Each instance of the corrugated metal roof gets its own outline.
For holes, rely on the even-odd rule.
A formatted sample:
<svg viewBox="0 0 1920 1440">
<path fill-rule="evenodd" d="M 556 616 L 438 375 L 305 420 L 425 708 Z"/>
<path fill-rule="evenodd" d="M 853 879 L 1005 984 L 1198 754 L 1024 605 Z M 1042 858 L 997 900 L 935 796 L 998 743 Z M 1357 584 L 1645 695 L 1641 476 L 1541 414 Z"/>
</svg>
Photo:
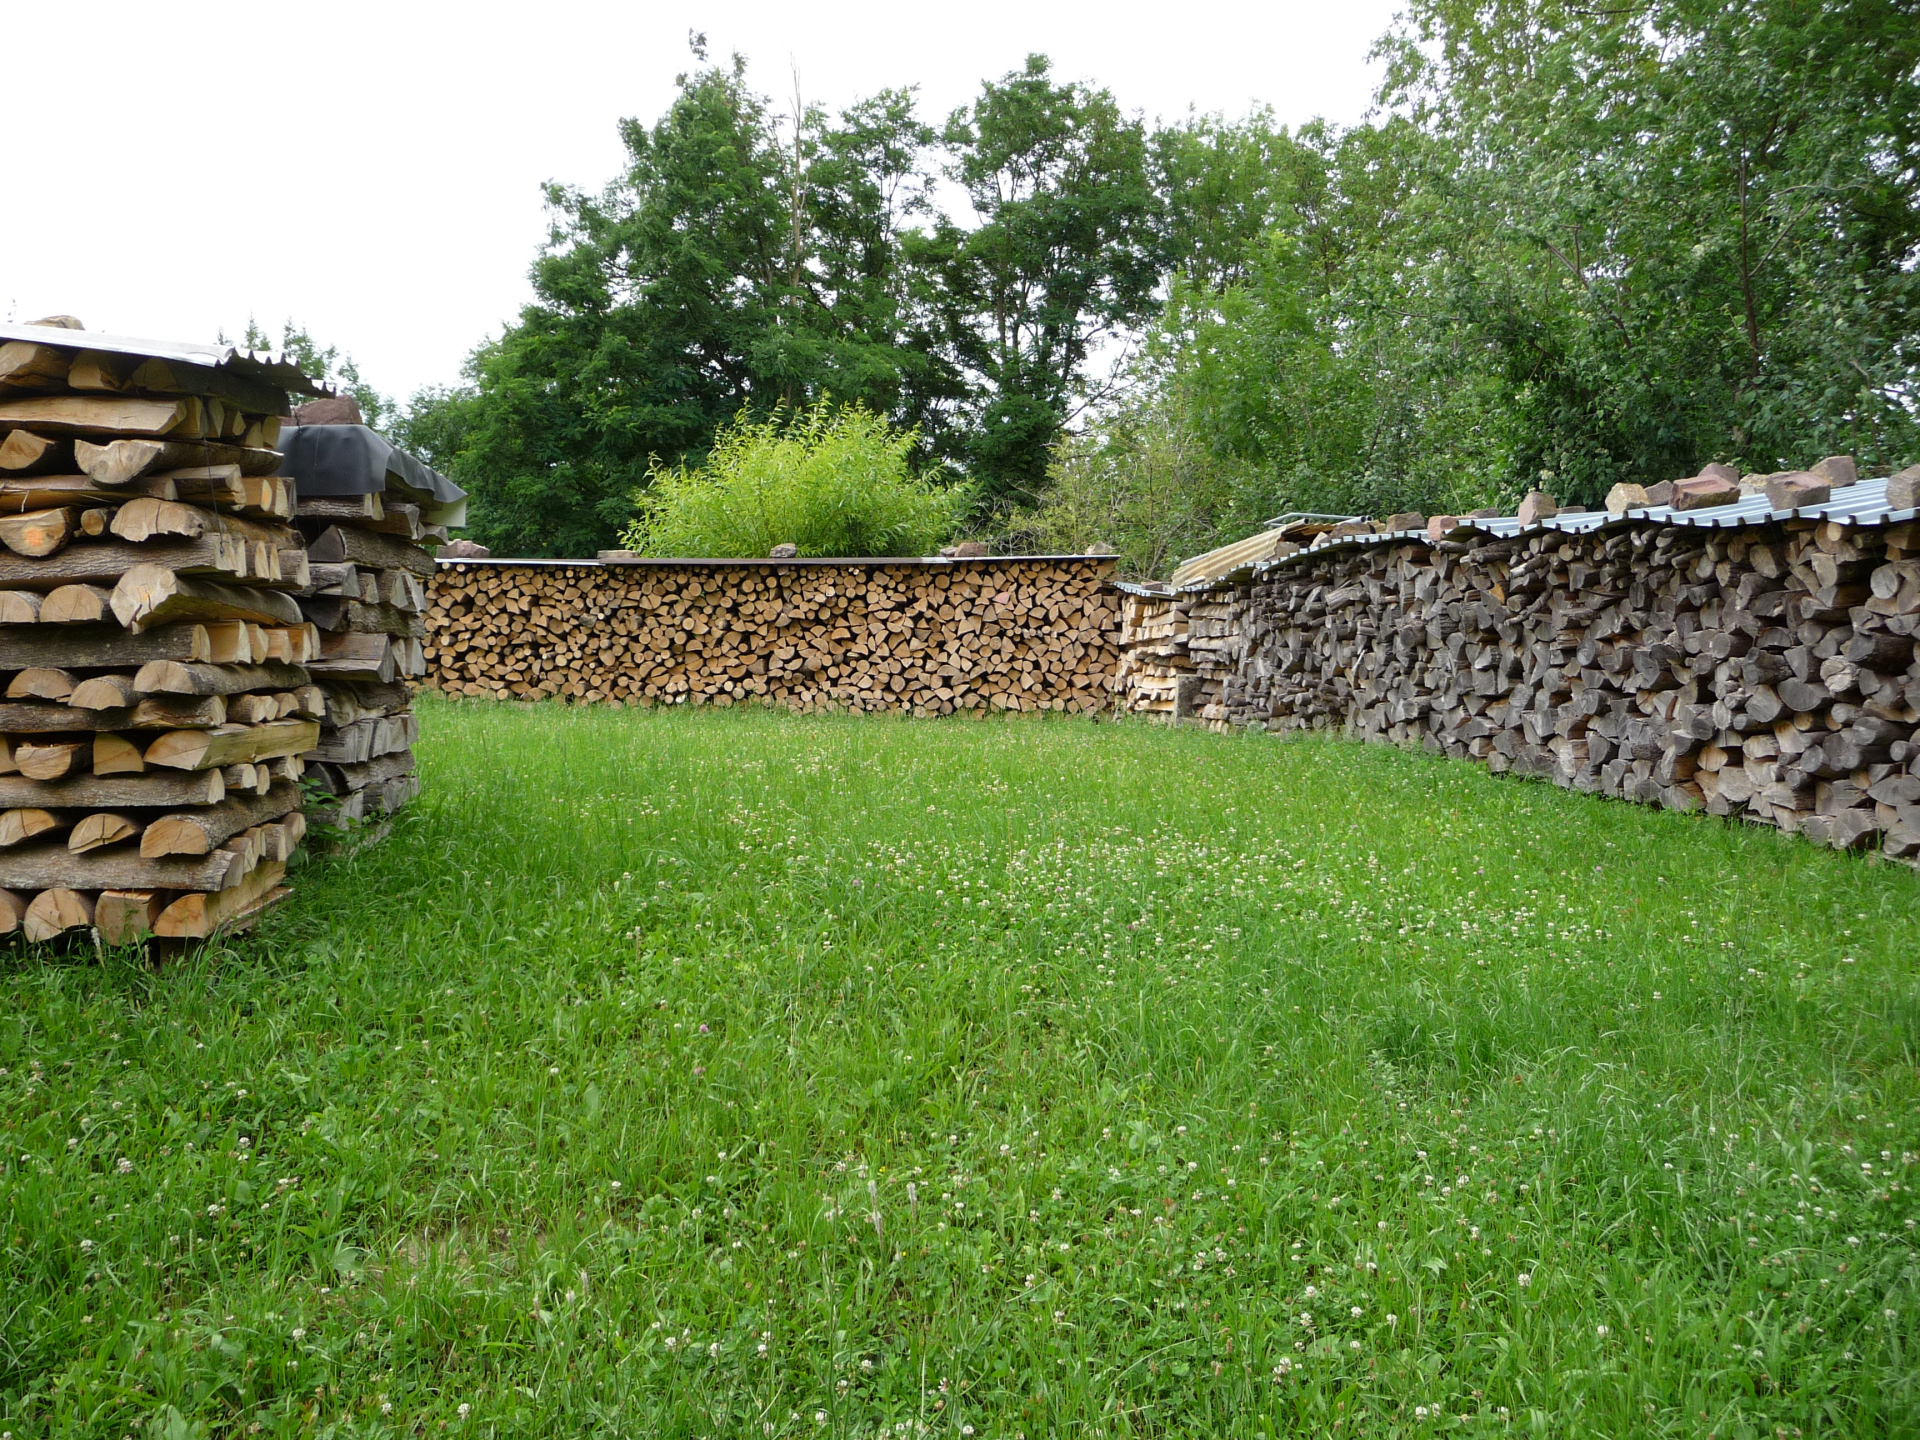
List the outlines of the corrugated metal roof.
<svg viewBox="0 0 1920 1440">
<path fill-rule="evenodd" d="M 0 342 L 24 341 L 66 350 L 91 350 L 153 358 L 215 370 L 222 370 L 274 385 L 289 392 L 312 396 L 333 395 L 333 389 L 307 376 L 289 353 L 245 350 L 226 343 L 204 344 L 136 338 L 54 326 L 0 324 Z"/>
<path fill-rule="evenodd" d="M 1225 574 L 1248 563 L 1268 558 L 1281 537 L 1276 530 L 1269 529 L 1182 562 L 1171 574 L 1170 583 L 1177 588 L 1183 588 L 1197 581 Z"/>
<path fill-rule="evenodd" d="M 1616 516 L 1603 511 L 1571 511 L 1523 528 L 1517 516 L 1461 520 L 1446 536 L 1456 540 L 1479 534 L 1495 538 L 1517 538 L 1553 530 L 1575 535 L 1640 523 L 1698 528 L 1738 528 L 1797 519 L 1824 520 L 1846 525 L 1876 526 L 1920 519 L 1920 508 L 1894 509 L 1887 504 L 1887 483 L 1884 477 L 1837 489 L 1826 503 L 1793 508 L 1774 508 L 1763 491 L 1745 496 L 1735 504 L 1684 511 L 1668 506 L 1638 508 Z M 1320 556 L 1330 549 L 1430 541 L 1427 529 L 1405 530 L 1319 539 L 1312 545 L 1280 559 L 1241 563 L 1206 578 L 1176 584 L 1173 588 L 1188 593 L 1208 589 L 1229 579 L 1255 575 Z M 1235 544 L 1241 546 L 1274 539 L 1269 531 Z M 1237 547 L 1223 547 L 1217 556 Z"/>
<path fill-rule="evenodd" d="M 1185 588 L 1198 582 L 1229 574 L 1250 562 L 1268 558 L 1274 546 L 1285 540 L 1302 544 L 1336 525 L 1356 521 L 1363 517 L 1317 512 L 1291 512 L 1266 522 L 1266 530 L 1182 562 L 1173 572 L 1168 583 L 1177 588 Z"/>
</svg>

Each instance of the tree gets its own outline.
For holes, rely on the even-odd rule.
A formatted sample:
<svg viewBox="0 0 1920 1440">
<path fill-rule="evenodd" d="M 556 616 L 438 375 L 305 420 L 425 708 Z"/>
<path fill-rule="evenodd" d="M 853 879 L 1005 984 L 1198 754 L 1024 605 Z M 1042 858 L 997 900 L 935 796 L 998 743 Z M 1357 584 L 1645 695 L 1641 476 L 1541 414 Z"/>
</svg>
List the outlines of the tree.
<svg viewBox="0 0 1920 1440">
<path fill-rule="evenodd" d="M 1911 5 L 1893 0 L 1761 0 L 1745 5 L 1669 0 L 1622 8 L 1592 8 L 1549 0 L 1420 0 L 1389 52 L 1393 65 L 1385 96 L 1455 158 L 1440 219 L 1455 255 L 1443 289 L 1512 399 L 1514 467 L 1591 502 L 1616 479 L 1668 479 L 1719 458 L 1764 471 L 1848 449 L 1869 465 L 1890 464 L 1915 448 L 1916 305 L 1920 303 L 1920 32 Z"/>
<path fill-rule="evenodd" d="M 424 395 L 415 432 L 474 494 L 474 534 L 493 546 L 533 554 L 591 553 L 619 529 L 656 458 L 670 465 L 700 457 L 723 421 L 743 409 L 762 415 L 832 395 L 935 430 L 956 387 L 950 373 L 913 334 L 909 300 L 899 269 L 903 227 L 925 207 L 926 176 L 917 161 L 931 134 L 913 115 L 910 95 L 892 91 L 850 108 L 836 124 L 800 103 L 784 118 L 746 83 L 743 61 L 681 77 L 675 103 L 655 125 L 623 121 L 628 171 L 598 196 L 550 186 L 554 227 L 532 273 L 536 299 L 500 338 L 474 352 L 461 390 Z"/>
<path fill-rule="evenodd" d="M 976 222 L 969 229 L 944 216 L 910 247 L 946 351 L 971 384 L 964 438 L 949 450 L 993 506 L 1044 487 L 1049 450 L 1067 419 L 1089 394 L 1088 365 L 1099 346 L 1151 318 L 1159 276 L 1143 124 L 1123 116 L 1109 92 L 1074 83 L 1054 83 L 1046 57 L 1032 55 L 1023 70 L 987 84 L 975 105 L 954 111 L 942 134 L 951 156 L 945 173 L 967 194 Z"/>
</svg>

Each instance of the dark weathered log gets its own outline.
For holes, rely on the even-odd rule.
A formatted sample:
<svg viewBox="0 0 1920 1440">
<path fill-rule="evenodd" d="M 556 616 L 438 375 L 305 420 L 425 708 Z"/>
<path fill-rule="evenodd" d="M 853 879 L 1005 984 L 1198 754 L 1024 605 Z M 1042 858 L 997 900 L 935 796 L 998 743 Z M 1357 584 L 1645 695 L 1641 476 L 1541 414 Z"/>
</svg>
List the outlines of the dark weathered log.
<svg viewBox="0 0 1920 1440">
<path fill-rule="evenodd" d="M 401 539 L 335 524 L 311 539 L 307 548 L 312 561 L 322 563 L 350 562 L 375 569 L 403 569 L 429 579 L 435 574 L 435 561 L 419 548 Z"/>
</svg>

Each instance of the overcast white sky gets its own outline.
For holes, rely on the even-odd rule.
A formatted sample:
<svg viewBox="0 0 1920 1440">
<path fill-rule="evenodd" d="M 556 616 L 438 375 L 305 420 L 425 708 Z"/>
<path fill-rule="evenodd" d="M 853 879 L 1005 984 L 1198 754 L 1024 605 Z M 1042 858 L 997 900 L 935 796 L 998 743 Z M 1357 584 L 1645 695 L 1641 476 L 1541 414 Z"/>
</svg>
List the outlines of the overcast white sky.
<svg viewBox="0 0 1920 1440">
<path fill-rule="evenodd" d="M 714 57 L 743 52 L 758 89 L 789 94 L 794 65 L 807 98 L 835 107 L 885 86 L 918 85 L 926 116 L 938 119 L 1036 50 L 1052 56 L 1058 76 L 1104 83 L 1125 108 L 1172 119 L 1192 108 L 1236 115 L 1263 101 L 1290 125 L 1318 115 L 1349 124 L 1365 114 L 1377 76 L 1365 57 L 1394 14 L 1394 0 L 1157 3 L 978 0 L 946 5 L 840 0 L 824 5 L 543 0 L 536 4 L 339 0 L 321 7 L 247 6 L 204 15 L 142 0 L 50 5 L 8 0 L 3 9 L 9 112 L 32 119 L 9 150 L 7 219 L 0 226 L 0 317 L 18 322 L 69 312 L 95 330 L 189 341 L 239 335 L 250 313 L 275 330 L 289 316 L 356 358 L 369 382 L 403 398 L 421 385 L 456 381 L 463 357 L 528 299 L 527 268 L 547 229 L 540 188 L 548 178 L 596 190 L 620 169 L 619 118 L 656 118 L 672 100 L 674 76 L 690 67 L 688 30 L 704 30 Z"/>
</svg>

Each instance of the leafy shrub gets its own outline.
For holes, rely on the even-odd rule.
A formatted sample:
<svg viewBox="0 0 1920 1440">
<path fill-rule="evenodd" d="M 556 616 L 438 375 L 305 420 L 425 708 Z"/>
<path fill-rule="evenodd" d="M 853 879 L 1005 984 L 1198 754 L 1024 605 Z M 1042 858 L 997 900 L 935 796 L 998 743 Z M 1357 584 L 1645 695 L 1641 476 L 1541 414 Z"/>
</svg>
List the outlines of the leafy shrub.
<svg viewBox="0 0 1920 1440">
<path fill-rule="evenodd" d="M 627 547 L 650 556 L 765 557 L 776 544 L 795 543 L 801 556 L 924 555 L 943 544 L 968 507 L 970 497 L 963 488 L 937 485 L 912 473 L 907 460 L 919 437 L 913 430 L 896 430 L 863 406 L 822 405 L 753 422 L 744 413 L 720 428 L 711 452 L 699 467 L 653 465 L 649 486 L 636 494 L 637 517 L 621 538 Z"/>
</svg>

